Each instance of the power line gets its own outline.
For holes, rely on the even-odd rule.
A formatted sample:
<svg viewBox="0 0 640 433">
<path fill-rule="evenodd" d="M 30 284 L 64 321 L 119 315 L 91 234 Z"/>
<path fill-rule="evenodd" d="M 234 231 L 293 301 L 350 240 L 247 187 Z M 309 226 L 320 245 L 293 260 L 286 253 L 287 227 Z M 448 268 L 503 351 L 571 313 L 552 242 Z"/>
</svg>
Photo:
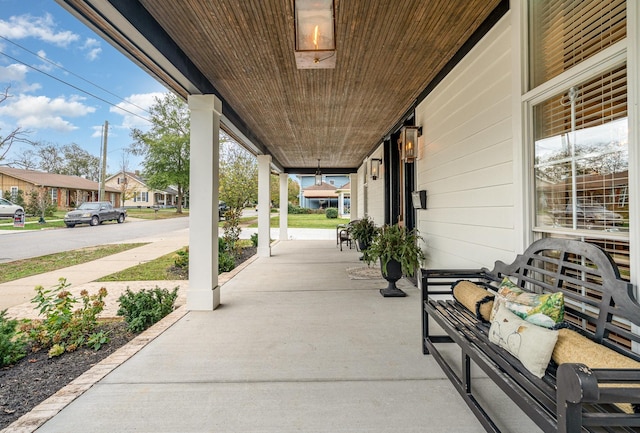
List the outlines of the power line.
<svg viewBox="0 0 640 433">
<path fill-rule="evenodd" d="M 43 74 L 59 82 L 75 89 L 90 96 L 118 109 L 148 122 L 150 122 L 150 120 L 135 113 L 119 106 L 113 103 L 90 92 L 80 88 L 55 76 L 37 68 L 11 56 L 1 51 L 0 50 L 0 54 L 1 54 L 16 62 L 21 64 L 27 67 Z"/>
<path fill-rule="evenodd" d="M 32 51 L 25 47 L 9 39 L 4 36 L 0 35 L 0 39 L 4 40 L 25 51 L 42 60 L 68 73 L 93 86 L 117 98 L 122 101 L 139 109 L 149 114 L 148 110 L 133 103 L 126 100 L 120 96 L 104 88 L 97 84 L 92 82 L 77 74 L 69 70 L 49 59 L 37 53 Z"/>
</svg>

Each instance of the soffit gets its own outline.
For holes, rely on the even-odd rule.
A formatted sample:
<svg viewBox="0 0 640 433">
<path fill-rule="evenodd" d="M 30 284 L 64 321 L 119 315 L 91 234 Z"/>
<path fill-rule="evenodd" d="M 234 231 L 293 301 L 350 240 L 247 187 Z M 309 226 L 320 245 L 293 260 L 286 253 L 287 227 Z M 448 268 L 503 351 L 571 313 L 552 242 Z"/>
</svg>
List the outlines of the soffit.
<svg viewBox="0 0 640 433">
<path fill-rule="evenodd" d="M 500 2 L 500 0 L 336 0 L 336 69 L 297 70 L 294 56 L 293 0 L 138 0 L 231 107 L 257 140 L 284 167 L 315 168 L 319 158 L 322 167 L 357 167 L 413 105 L 421 93 Z M 180 93 L 186 90 L 163 73 L 162 67 L 143 56 L 138 56 L 135 49 L 125 49 L 128 53 L 168 86 Z M 107 28 L 100 17 L 88 18 L 99 29 Z M 112 21 L 109 25 L 117 27 L 126 34 L 126 27 Z M 69 4 L 82 4 L 86 2 L 63 0 Z"/>
</svg>

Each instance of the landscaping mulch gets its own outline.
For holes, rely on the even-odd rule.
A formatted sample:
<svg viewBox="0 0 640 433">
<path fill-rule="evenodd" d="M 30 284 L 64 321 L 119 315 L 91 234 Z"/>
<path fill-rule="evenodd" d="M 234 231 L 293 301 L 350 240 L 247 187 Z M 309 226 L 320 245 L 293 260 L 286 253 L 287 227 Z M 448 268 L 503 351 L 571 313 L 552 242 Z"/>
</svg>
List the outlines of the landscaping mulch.
<svg viewBox="0 0 640 433">
<path fill-rule="evenodd" d="M 109 332 L 110 341 L 97 351 L 84 347 L 72 352 L 50 359 L 46 349 L 34 353 L 28 352 L 27 356 L 14 365 L 0 369 L 0 430 L 13 422 L 72 381 L 135 337 L 135 334 L 129 332 L 124 321 L 100 323 L 100 329 Z"/>
</svg>

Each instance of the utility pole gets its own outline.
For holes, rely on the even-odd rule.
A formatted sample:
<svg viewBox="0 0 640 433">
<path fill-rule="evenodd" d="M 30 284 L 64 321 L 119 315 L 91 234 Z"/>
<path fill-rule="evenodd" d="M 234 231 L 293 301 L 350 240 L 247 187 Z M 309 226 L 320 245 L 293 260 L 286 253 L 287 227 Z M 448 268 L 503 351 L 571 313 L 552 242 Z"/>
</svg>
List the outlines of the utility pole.
<svg viewBox="0 0 640 433">
<path fill-rule="evenodd" d="M 107 149 L 108 127 L 108 121 L 105 121 L 104 128 L 103 140 L 102 153 L 102 160 L 101 173 L 100 178 L 101 178 L 100 182 L 99 201 L 105 201 L 105 189 L 106 167 Z"/>
</svg>

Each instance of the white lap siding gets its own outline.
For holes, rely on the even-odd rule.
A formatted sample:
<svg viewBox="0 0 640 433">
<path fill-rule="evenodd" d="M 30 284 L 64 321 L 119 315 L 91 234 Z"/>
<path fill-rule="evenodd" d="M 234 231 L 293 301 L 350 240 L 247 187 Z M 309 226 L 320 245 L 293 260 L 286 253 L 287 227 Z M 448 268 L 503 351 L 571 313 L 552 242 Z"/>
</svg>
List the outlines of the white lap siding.
<svg viewBox="0 0 640 433">
<path fill-rule="evenodd" d="M 519 212 L 514 212 L 513 146 L 512 131 L 512 77 L 510 21 L 507 14 L 453 70 L 416 109 L 416 124 L 424 127 L 419 158 L 416 163 L 418 189 L 426 189 L 428 193 L 428 209 L 418 211 L 418 227 L 427 244 L 428 256 L 426 268 L 492 266 L 495 259 L 512 260 L 514 256 L 514 218 L 521 218 Z"/>
</svg>

